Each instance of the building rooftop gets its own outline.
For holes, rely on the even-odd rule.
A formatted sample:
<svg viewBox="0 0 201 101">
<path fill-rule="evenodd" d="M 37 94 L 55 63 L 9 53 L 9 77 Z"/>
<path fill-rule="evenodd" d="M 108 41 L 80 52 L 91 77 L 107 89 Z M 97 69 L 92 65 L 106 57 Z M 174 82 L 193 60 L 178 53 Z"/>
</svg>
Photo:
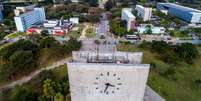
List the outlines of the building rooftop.
<svg viewBox="0 0 201 101">
<path fill-rule="evenodd" d="M 201 13 L 201 11 L 199 10 L 188 7 L 182 6 L 177 4 L 171 3 L 160 3 L 158 4 L 162 4 L 166 6 L 178 9 L 182 10 L 182 11 L 195 12 Z"/>
<path fill-rule="evenodd" d="M 138 7 L 142 9 L 143 9 L 145 8 L 141 5 L 136 5 L 136 7 Z"/>
<path fill-rule="evenodd" d="M 112 52 L 106 52 L 90 51 L 74 51 L 73 54 L 73 60 L 72 60 L 73 62 L 82 63 L 104 63 L 121 64 L 141 64 L 142 57 L 143 53 L 141 52 L 122 52 L 118 51 Z"/>
<path fill-rule="evenodd" d="M 124 8 L 123 10 L 129 18 L 135 18 L 135 16 L 130 12 L 132 11 L 128 9 L 130 8 Z"/>
</svg>

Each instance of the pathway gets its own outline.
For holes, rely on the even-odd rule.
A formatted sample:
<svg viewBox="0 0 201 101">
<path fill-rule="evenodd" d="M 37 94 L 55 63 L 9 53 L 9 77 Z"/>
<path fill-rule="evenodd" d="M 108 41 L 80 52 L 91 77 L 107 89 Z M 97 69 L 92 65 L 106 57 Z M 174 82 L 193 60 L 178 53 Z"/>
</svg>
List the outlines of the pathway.
<svg viewBox="0 0 201 101">
<path fill-rule="evenodd" d="M 84 25 L 85 26 L 82 31 L 81 34 L 80 39 L 84 39 L 85 38 L 86 30 L 87 30 L 89 26 L 86 22 Z"/>
<path fill-rule="evenodd" d="M 54 63 L 51 65 L 45 68 L 42 68 L 33 72 L 26 76 L 25 76 L 18 80 L 14 81 L 2 86 L 0 86 L 0 90 L 5 90 L 3 89 L 11 88 L 17 85 L 21 85 L 28 82 L 33 78 L 43 71 L 46 70 L 54 69 L 60 66 L 61 65 L 62 65 L 66 64 L 69 59 L 70 61 L 70 58 L 66 58 L 64 59 L 63 59 Z"/>
</svg>

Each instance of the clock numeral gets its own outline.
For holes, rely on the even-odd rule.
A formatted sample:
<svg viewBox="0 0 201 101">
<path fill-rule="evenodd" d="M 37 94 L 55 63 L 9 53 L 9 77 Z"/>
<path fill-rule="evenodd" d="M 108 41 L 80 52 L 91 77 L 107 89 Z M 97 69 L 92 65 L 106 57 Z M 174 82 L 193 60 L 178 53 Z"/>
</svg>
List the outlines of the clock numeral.
<svg viewBox="0 0 201 101">
<path fill-rule="evenodd" d="M 101 73 L 101 76 L 103 76 L 103 73 Z"/>
<path fill-rule="evenodd" d="M 120 80 L 120 78 L 116 79 L 119 80 Z"/>
<path fill-rule="evenodd" d="M 122 85 L 122 83 L 117 83 L 117 85 Z"/>
<path fill-rule="evenodd" d="M 95 82 L 93 83 L 96 85 L 99 83 Z"/>
<path fill-rule="evenodd" d="M 95 78 L 98 80 L 98 77 Z"/>
<path fill-rule="evenodd" d="M 111 92 L 114 94 L 114 91 Z"/>
<path fill-rule="evenodd" d="M 107 72 L 108 77 L 109 76 L 109 72 Z"/>
<path fill-rule="evenodd" d="M 119 88 L 116 89 L 119 90 Z"/>
<path fill-rule="evenodd" d="M 100 91 L 100 93 L 103 93 L 103 91 Z"/>
<path fill-rule="evenodd" d="M 107 90 L 106 94 L 108 95 L 109 93 Z"/>
<path fill-rule="evenodd" d="M 98 87 L 95 88 L 98 89 Z"/>
<path fill-rule="evenodd" d="M 113 74 L 113 76 L 116 76 L 116 74 Z"/>
</svg>

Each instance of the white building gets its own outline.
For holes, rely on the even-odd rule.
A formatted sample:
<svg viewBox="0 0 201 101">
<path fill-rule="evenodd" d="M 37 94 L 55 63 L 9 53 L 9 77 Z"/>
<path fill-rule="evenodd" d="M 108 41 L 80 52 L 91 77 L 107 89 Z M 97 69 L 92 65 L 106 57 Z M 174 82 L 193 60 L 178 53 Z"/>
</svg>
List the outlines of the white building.
<svg viewBox="0 0 201 101">
<path fill-rule="evenodd" d="M 75 17 L 71 18 L 70 17 L 69 21 L 75 24 L 79 24 L 79 18 Z"/>
<path fill-rule="evenodd" d="M 128 31 L 135 28 L 135 18 L 136 18 L 132 13 L 132 9 L 130 8 L 124 8 L 122 9 L 121 20 L 126 20 L 127 24 L 127 31 Z"/>
<path fill-rule="evenodd" d="M 197 24 L 201 24 L 201 10 L 199 10 L 187 7 L 172 3 L 157 3 L 157 11 L 160 11 L 164 13 L 169 15 L 174 16 L 191 24 L 194 24 L 195 27 Z"/>
<path fill-rule="evenodd" d="M 153 34 L 161 34 L 165 33 L 165 28 L 163 27 L 157 27 L 151 26 L 152 35 Z M 137 31 L 137 33 L 142 34 L 146 33 L 147 29 L 148 28 L 144 25 L 145 26 L 140 26 L 136 27 Z"/>
<path fill-rule="evenodd" d="M 22 32 L 26 31 L 26 29 L 31 27 L 32 25 L 37 24 L 44 22 L 46 18 L 45 15 L 45 11 L 43 7 L 41 8 L 32 6 L 28 6 L 26 7 L 16 7 L 15 11 L 14 9 L 15 15 L 15 17 L 14 18 L 17 30 L 17 31 L 21 31 Z"/>
<path fill-rule="evenodd" d="M 145 21 L 150 21 L 151 20 L 152 12 L 152 8 L 146 7 L 144 7 L 140 5 L 136 5 L 135 11 L 136 9 L 137 11 L 138 16 L 142 18 L 144 22 Z"/>
<path fill-rule="evenodd" d="M 150 65 L 148 64 L 141 64 L 142 57 L 143 53 L 141 52 L 134 52 L 136 53 L 128 52 L 110 52 L 98 53 L 95 51 L 75 51 L 77 52 L 73 52 L 73 61 L 67 63 L 68 67 L 68 71 L 70 87 L 71 95 L 71 101 L 143 101 L 145 93 L 146 84 L 149 72 Z"/>
</svg>

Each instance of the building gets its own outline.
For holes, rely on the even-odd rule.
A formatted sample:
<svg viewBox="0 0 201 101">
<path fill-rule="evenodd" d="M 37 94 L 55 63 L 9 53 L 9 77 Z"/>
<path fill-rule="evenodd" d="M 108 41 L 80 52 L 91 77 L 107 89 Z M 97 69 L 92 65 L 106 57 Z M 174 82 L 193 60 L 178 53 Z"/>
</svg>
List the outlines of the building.
<svg viewBox="0 0 201 101">
<path fill-rule="evenodd" d="M 163 27 L 157 27 L 150 25 L 151 27 L 152 34 L 161 34 L 165 33 L 165 28 Z M 147 25 L 146 24 L 144 25 L 138 26 L 136 27 L 138 35 L 139 34 L 145 34 L 147 30 Z"/>
<path fill-rule="evenodd" d="M 146 84 L 149 72 L 150 65 L 148 64 L 141 64 L 142 58 L 143 53 L 141 52 L 118 52 L 120 51 L 113 52 L 99 52 L 99 53 L 95 51 L 74 51 L 73 54 L 73 61 L 67 63 L 68 67 L 69 81 L 70 85 L 71 97 L 71 101 L 143 101 L 145 93 Z"/>
<path fill-rule="evenodd" d="M 109 0 L 98 0 L 99 8 L 102 8 L 103 10 L 105 3 Z M 71 0 L 72 3 L 76 3 L 81 2 L 81 0 Z"/>
<path fill-rule="evenodd" d="M 15 15 L 15 17 L 14 18 L 17 30 L 18 31 L 24 32 L 27 29 L 31 27 L 33 26 L 31 25 L 43 23 L 44 22 L 46 18 L 45 16 L 45 12 L 44 8 L 34 7 L 32 4 L 31 6 L 21 7 L 16 7 L 15 11 L 14 9 Z"/>
<path fill-rule="evenodd" d="M 150 21 L 151 20 L 152 12 L 152 8 L 148 7 L 144 7 L 140 5 L 136 5 L 135 11 L 136 10 L 137 11 L 137 15 L 141 18 L 142 18 L 143 21 Z"/>
<path fill-rule="evenodd" d="M 122 9 L 121 20 L 125 20 L 127 23 L 127 31 L 130 31 L 131 29 L 135 29 L 135 21 L 136 23 L 135 18 L 136 18 L 132 13 L 132 9 L 130 8 L 124 8 Z"/>
<path fill-rule="evenodd" d="M 39 33 L 44 30 L 47 30 L 49 33 L 50 34 L 54 36 L 63 36 L 67 34 L 76 24 L 76 23 L 65 20 L 61 20 L 63 19 L 59 20 L 48 20 L 43 22 L 45 23 L 39 24 L 34 25 L 26 30 L 27 34 L 35 33 Z"/>
<path fill-rule="evenodd" d="M 0 4 L 0 21 L 3 21 L 4 16 L 3 18 L 3 12 L 4 8 L 2 4 Z"/>
<path fill-rule="evenodd" d="M 71 0 L 72 3 L 78 3 L 80 1 L 78 0 Z"/>
<path fill-rule="evenodd" d="M 187 7 L 172 3 L 158 3 L 157 6 L 157 10 L 163 12 L 167 13 L 168 14 L 179 18 L 189 23 L 197 24 L 201 24 L 201 11 L 199 10 L 198 10 L 191 8 Z"/>
<path fill-rule="evenodd" d="M 69 21 L 75 24 L 79 24 L 79 18 L 75 17 L 71 18 L 70 17 Z"/>
</svg>

